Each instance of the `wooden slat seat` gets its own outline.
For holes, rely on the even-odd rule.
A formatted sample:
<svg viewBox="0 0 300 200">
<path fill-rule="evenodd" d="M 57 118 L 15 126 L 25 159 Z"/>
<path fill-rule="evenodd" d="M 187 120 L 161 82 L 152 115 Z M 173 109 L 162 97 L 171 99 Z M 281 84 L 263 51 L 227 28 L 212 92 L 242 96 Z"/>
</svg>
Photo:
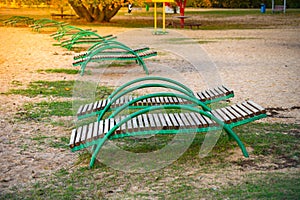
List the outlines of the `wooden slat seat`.
<svg viewBox="0 0 300 200">
<path fill-rule="evenodd" d="M 106 51 L 100 53 L 102 54 L 111 54 L 109 55 L 114 54 L 128 54 L 128 52 L 124 51 L 113 50 L 110 50 Z M 88 52 L 82 52 L 84 53 L 80 53 L 74 56 L 73 59 L 76 60 L 86 57 L 88 54 Z M 143 52 L 151 49 L 148 47 L 141 47 L 139 48 L 132 49 L 132 51 L 137 52 L 135 53 Z"/>
<path fill-rule="evenodd" d="M 199 92 L 195 93 L 196 99 L 197 97 L 200 101 L 205 102 L 228 96 L 233 96 L 234 92 L 230 89 L 224 86 L 220 86 L 212 89 L 204 90 L 203 92 Z M 148 98 L 141 102 L 138 102 L 132 106 L 151 106 L 155 105 L 172 104 L 189 104 L 190 102 L 181 99 L 176 97 L 159 97 L 155 98 Z M 77 117 L 81 118 L 85 115 L 93 113 L 96 115 L 98 111 L 102 110 L 109 102 L 111 100 L 107 99 L 109 100 L 103 99 L 105 100 L 100 100 L 93 103 L 86 104 L 80 106 L 77 112 Z M 112 104 L 112 108 L 118 107 L 137 97 L 135 96 L 122 96 L 120 101 L 118 101 Z M 214 93 L 212 92 L 207 92 L 210 91 L 215 91 L 217 90 L 219 91 Z M 201 94 L 206 94 L 204 95 Z"/>
<path fill-rule="evenodd" d="M 150 113 L 141 115 L 131 119 L 121 126 L 111 137 L 114 138 L 118 138 L 117 134 L 132 133 L 140 131 L 161 130 L 193 129 L 197 132 L 197 129 L 200 129 L 208 127 L 217 126 L 217 123 L 207 117 L 197 113 L 183 112 L 185 113 Z M 242 103 L 210 111 L 211 114 L 226 124 L 239 123 L 243 123 L 242 120 L 249 120 L 249 119 L 266 113 L 265 109 L 252 101 L 246 101 Z M 106 119 L 95 122 L 88 125 L 81 126 L 76 129 L 72 130 L 69 146 L 72 148 L 88 142 L 102 137 L 125 116 L 114 119 Z"/>
<path fill-rule="evenodd" d="M 85 57 L 78 59 L 73 62 L 73 66 L 77 66 L 86 61 L 89 60 L 92 62 L 97 62 L 103 60 L 133 60 L 137 59 L 137 56 L 133 54 L 113 54 L 109 55 L 103 54 L 105 55 L 98 55 L 91 58 L 87 57 Z M 137 52 L 139 57 L 144 58 L 150 57 L 152 56 L 156 56 L 157 54 L 157 52 L 156 51 L 148 50 L 144 52 Z"/>
</svg>

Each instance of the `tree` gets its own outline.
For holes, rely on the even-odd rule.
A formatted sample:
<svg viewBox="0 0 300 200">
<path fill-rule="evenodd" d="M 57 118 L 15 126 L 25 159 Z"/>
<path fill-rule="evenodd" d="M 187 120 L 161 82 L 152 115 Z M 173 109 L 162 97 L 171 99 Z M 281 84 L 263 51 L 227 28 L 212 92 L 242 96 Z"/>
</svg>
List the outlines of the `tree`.
<svg viewBox="0 0 300 200">
<path fill-rule="evenodd" d="M 84 18 L 87 22 L 99 21 L 100 22 L 109 22 L 112 17 L 115 16 L 122 6 L 126 5 L 130 1 L 124 0 L 68 0 L 68 1 L 73 9 L 80 18 Z"/>
</svg>

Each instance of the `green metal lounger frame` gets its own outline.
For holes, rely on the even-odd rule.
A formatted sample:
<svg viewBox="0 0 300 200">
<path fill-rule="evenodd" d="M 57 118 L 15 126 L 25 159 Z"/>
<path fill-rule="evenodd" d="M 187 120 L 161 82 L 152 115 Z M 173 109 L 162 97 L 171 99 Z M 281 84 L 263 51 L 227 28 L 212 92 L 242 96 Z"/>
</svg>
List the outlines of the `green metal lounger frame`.
<svg viewBox="0 0 300 200">
<path fill-rule="evenodd" d="M 139 53 L 140 52 L 135 52 L 134 50 L 123 44 L 119 42 L 110 40 L 111 41 L 105 41 L 96 45 L 99 45 L 91 51 L 87 53 L 87 55 L 83 58 L 78 59 L 73 62 L 73 66 L 80 66 L 81 68 L 81 75 L 83 75 L 86 67 L 89 62 L 100 62 L 104 60 L 116 60 L 125 61 L 132 60 L 137 62 L 143 69 L 148 76 L 149 72 L 143 60 L 143 58 L 147 58 L 158 55 L 157 54 L 157 52 L 153 51 L 147 51 Z M 114 49 L 122 50 L 126 52 L 127 53 L 116 54 L 120 51 L 112 51 L 111 55 L 109 52 L 111 50 L 116 50 Z"/>
<path fill-rule="evenodd" d="M 19 24 L 29 25 L 33 23 L 34 21 L 34 19 L 30 17 L 22 16 L 13 16 L 3 22 L 4 25 L 9 25 L 16 26 L 16 24 L 21 23 Z"/>
<path fill-rule="evenodd" d="M 201 101 L 206 105 L 228 99 L 235 96 L 233 90 L 229 89 L 224 86 L 221 86 L 195 93 L 183 84 L 171 79 L 163 77 L 153 76 L 146 76 L 148 77 L 139 78 L 132 81 L 126 83 L 120 87 L 115 90 L 107 99 L 101 100 L 91 103 L 85 104 L 80 106 L 77 112 L 77 116 L 79 120 L 82 119 L 97 115 L 99 115 L 104 112 L 106 112 L 102 110 L 110 103 L 109 111 L 113 110 L 117 107 L 121 106 L 131 100 L 137 98 L 137 96 L 126 95 L 130 92 L 147 87 L 162 87 L 174 90 L 181 93 L 187 93 L 192 96 L 193 96 Z M 176 97 L 159 97 L 155 98 L 149 98 L 142 101 L 137 102 L 130 107 L 130 109 L 139 109 L 144 108 L 149 106 L 165 104 L 190 104 L 190 102 L 181 99 Z M 157 84 L 151 85 L 143 83 L 147 81 L 158 81 L 163 83 Z M 169 87 L 169 84 L 172 84 L 172 87 Z M 140 84 L 137 86 L 135 86 L 136 83 Z"/>
<path fill-rule="evenodd" d="M 110 35 L 102 36 L 93 31 L 83 30 L 71 35 L 73 36 L 69 39 L 61 42 L 60 45 L 61 46 L 70 50 L 76 46 L 74 45 L 83 44 L 94 44 L 100 42 L 104 42 L 108 40 L 112 40 L 117 38 L 116 37 L 112 35 Z"/>
<path fill-rule="evenodd" d="M 98 118 L 96 122 L 81 126 L 73 130 L 70 139 L 69 145 L 73 152 L 89 147 L 93 147 L 93 154 L 90 163 L 90 167 L 92 167 L 101 148 L 107 139 L 114 139 L 140 135 L 167 134 L 172 134 L 197 133 L 223 129 L 228 135 L 236 141 L 242 152 L 245 157 L 249 156 L 247 151 L 244 145 L 232 128 L 250 122 L 266 117 L 266 110 L 259 105 L 251 101 L 247 101 L 242 103 L 214 110 L 212 110 L 206 105 L 193 96 L 186 94 L 176 94 L 168 92 L 157 93 L 141 96 L 126 103 L 119 107 L 111 113 L 109 117 L 105 119 Z M 161 97 L 179 97 L 193 103 L 189 105 L 159 105 L 146 107 L 122 117 L 121 112 L 125 110 L 130 106 L 137 102 L 148 98 Z M 152 116 L 156 114 L 145 114 L 154 111 L 170 110 L 168 109 L 179 109 L 185 111 L 180 113 L 163 113 L 157 114 L 156 119 Z"/>
<path fill-rule="evenodd" d="M 46 28 L 51 28 L 56 27 L 54 28 L 59 28 L 68 24 L 64 22 L 60 22 L 58 21 L 45 18 L 44 18 L 42 19 L 41 19 L 34 21 L 35 22 L 31 25 L 30 26 L 32 29 L 39 32 L 41 30 L 39 29 Z"/>
<path fill-rule="evenodd" d="M 71 36 L 81 31 L 90 31 L 97 32 L 96 30 L 88 29 L 83 29 L 75 26 L 67 25 L 68 26 L 63 26 L 58 29 L 58 31 L 52 34 L 49 35 L 52 37 L 56 40 L 59 41 L 64 37 L 67 36 Z"/>
</svg>

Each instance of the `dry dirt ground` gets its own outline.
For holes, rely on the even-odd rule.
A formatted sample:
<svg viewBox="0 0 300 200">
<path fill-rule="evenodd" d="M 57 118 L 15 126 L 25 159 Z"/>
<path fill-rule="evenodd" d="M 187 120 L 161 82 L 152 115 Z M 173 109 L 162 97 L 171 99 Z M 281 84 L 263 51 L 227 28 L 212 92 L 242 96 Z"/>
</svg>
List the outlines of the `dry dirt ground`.
<svg viewBox="0 0 300 200">
<path fill-rule="evenodd" d="M 54 40 L 45 32 L 37 33 L 26 27 L 6 27 L 0 26 L 0 38 L 1 42 L 0 51 L 0 136 L 1 143 L 0 150 L 0 160 L 1 164 L 0 175 L 0 193 L 7 191 L 15 185 L 25 185 L 38 180 L 45 175 L 62 168 L 70 168 L 76 159 L 74 154 L 65 149 L 51 147 L 46 144 L 40 144 L 31 139 L 40 134 L 46 134 L 53 137 L 57 135 L 69 137 L 71 131 L 67 128 L 31 121 L 19 121 L 14 118 L 15 114 L 20 110 L 25 103 L 45 100 L 52 101 L 51 97 L 39 97 L 33 98 L 17 95 L 7 95 L 6 92 L 15 87 L 26 87 L 30 82 L 40 80 L 54 81 L 59 80 L 77 80 L 79 75 L 53 74 L 36 72 L 37 70 L 44 69 L 63 68 L 72 69 L 72 58 L 75 53 L 57 46 L 53 46 Z M 288 123 L 300 123 L 299 104 L 300 91 L 299 87 L 300 67 L 300 24 L 296 26 L 289 26 L 267 29 L 205 31 L 199 30 L 178 30 L 177 32 L 189 38 L 193 38 L 198 41 L 203 51 L 214 65 L 221 82 L 234 90 L 236 97 L 231 101 L 238 102 L 247 99 L 251 99 L 267 108 L 272 116 L 261 121 Z M 207 85 L 200 85 L 194 81 L 198 76 L 195 72 L 184 69 L 184 65 L 171 56 L 167 58 L 164 51 L 155 59 L 150 62 L 155 63 L 174 64 L 174 71 L 181 74 L 189 82 L 189 86 L 195 90 L 202 90 Z M 99 82 L 104 85 L 117 86 L 116 81 L 124 78 L 124 74 L 128 74 L 128 67 L 119 67 L 104 74 Z M 119 35 L 123 42 L 130 46 L 133 36 L 129 33 L 134 30 L 121 28 L 97 27 L 98 33 Z M 129 67 L 132 77 L 138 77 L 141 71 L 139 68 Z M 155 70 L 149 67 L 151 73 L 158 75 L 163 71 Z M 159 51 L 161 46 L 153 44 L 154 48 Z M 138 69 L 139 73 L 133 73 L 134 69 Z"/>
</svg>

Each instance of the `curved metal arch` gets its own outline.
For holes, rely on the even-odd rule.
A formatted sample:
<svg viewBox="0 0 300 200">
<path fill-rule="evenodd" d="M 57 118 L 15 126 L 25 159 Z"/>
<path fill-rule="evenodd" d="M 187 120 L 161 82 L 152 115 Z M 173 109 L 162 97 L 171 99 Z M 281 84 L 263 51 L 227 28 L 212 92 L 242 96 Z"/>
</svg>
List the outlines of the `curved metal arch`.
<svg viewBox="0 0 300 200">
<path fill-rule="evenodd" d="M 84 29 L 74 26 L 70 25 L 68 25 L 60 27 L 56 34 L 53 37 L 53 38 L 58 40 L 59 42 L 60 40 L 60 39 L 67 35 L 71 35 L 71 33 L 68 34 L 68 32 L 73 30 L 84 31 Z"/>
<path fill-rule="evenodd" d="M 197 106 L 201 106 L 205 111 L 209 111 L 211 110 L 209 107 L 199 100 L 193 97 L 188 96 L 180 94 L 170 93 L 152 93 L 154 94 L 149 94 L 138 97 L 124 104 L 116 109 L 108 118 L 113 118 L 116 116 L 125 109 L 131 105 L 139 101 L 141 101 L 148 98 L 157 97 L 176 97 L 187 100 L 187 101 L 191 101 L 191 102 L 196 104 Z"/>
<path fill-rule="evenodd" d="M 131 114 L 130 114 L 123 119 L 119 122 L 106 133 L 103 138 L 101 138 L 97 144 L 92 156 L 90 163 L 90 168 L 93 167 L 94 163 L 99 152 L 101 148 L 104 144 L 106 140 L 108 140 L 111 135 L 122 125 L 133 118 L 139 115 L 141 115 L 151 111 L 166 109 L 180 109 L 198 113 L 207 117 L 214 121 L 222 127 L 227 133 L 230 136 L 235 140 L 242 151 L 242 152 L 245 157 L 249 157 L 248 153 L 243 143 L 230 127 L 219 119 L 212 115 L 198 108 L 186 105 L 162 105 L 160 106 L 152 106 L 138 111 Z"/>
<path fill-rule="evenodd" d="M 189 93 L 181 88 L 177 87 L 177 86 L 165 84 L 159 83 L 153 83 L 151 84 L 144 84 L 135 86 L 126 90 L 125 90 L 112 98 L 110 102 L 106 105 L 99 115 L 98 117 L 98 121 L 100 121 L 107 111 L 109 111 L 109 109 L 114 102 L 122 96 L 136 90 L 145 88 L 154 87 L 159 87 L 171 89 L 175 90 L 184 94 L 192 99 L 194 99 L 194 95 Z M 199 103 L 204 109 L 209 110 L 211 109 L 205 105 L 205 104 L 201 102 Z M 141 99 L 145 96 L 141 96 L 140 99 Z M 130 102 L 132 102 L 131 100 Z M 197 103 L 198 105 L 198 102 Z"/>
<path fill-rule="evenodd" d="M 132 50 L 131 48 L 127 46 L 120 42 L 113 40 L 105 40 L 102 42 L 98 42 L 94 44 L 88 49 L 86 55 L 84 56 L 88 56 L 93 52 L 99 48 L 109 45 L 119 45 Z"/>
<path fill-rule="evenodd" d="M 128 82 L 119 87 L 110 94 L 108 98 L 112 98 L 118 93 L 125 88 L 133 84 L 140 82 L 152 80 L 157 80 L 171 83 L 180 87 L 184 89 L 191 94 L 194 95 L 193 91 L 190 88 L 183 84 L 179 82 L 172 79 L 163 77 L 155 76 L 145 76 L 147 77 L 138 78 Z"/>
<path fill-rule="evenodd" d="M 74 34 L 71 38 L 72 42 L 75 38 L 75 41 L 81 38 L 82 37 L 91 36 L 95 36 L 99 38 L 99 39 L 103 39 L 105 38 L 96 33 L 92 31 L 83 30 L 81 31 L 80 31 Z"/>
<path fill-rule="evenodd" d="M 88 58 L 81 64 L 81 75 L 83 75 L 85 68 L 88 63 L 93 57 L 94 56 L 105 50 L 110 49 L 122 49 L 127 51 L 135 56 L 137 61 L 143 68 L 143 69 L 148 76 L 149 72 L 142 58 L 135 52 L 130 48 L 124 45 L 121 45 L 117 43 L 114 43 L 110 45 L 106 45 L 92 52 Z"/>
</svg>

